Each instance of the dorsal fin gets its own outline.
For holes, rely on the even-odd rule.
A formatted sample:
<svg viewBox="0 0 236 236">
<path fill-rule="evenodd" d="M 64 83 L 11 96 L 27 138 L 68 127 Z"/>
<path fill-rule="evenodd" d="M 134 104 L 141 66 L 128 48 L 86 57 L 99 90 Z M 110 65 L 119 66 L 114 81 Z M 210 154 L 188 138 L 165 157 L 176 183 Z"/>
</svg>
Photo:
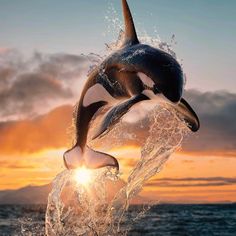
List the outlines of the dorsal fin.
<svg viewBox="0 0 236 236">
<path fill-rule="evenodd" d="M 129 7 L 126 0 L 122 0 L 123 12 L 125 27 L 125 34 L 123 46 L 130 45 L 138 44 L 139 42 L 136 32 L 133 20 Z"/>
</svg>

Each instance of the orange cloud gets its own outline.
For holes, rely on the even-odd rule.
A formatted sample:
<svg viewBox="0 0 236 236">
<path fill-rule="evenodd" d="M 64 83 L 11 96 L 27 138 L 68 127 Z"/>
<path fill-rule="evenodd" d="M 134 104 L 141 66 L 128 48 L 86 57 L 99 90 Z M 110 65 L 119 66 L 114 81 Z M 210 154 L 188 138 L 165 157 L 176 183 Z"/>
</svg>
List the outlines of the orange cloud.
<svg viewBox="0 0 236 236">
<path fill-rule="evenodd" d="M 34 169 L 35 167 L 34 165 L 28 164 L 25 163 L 25 164 L 18 160 L 19 161 L 14 160 L 12 161 L 0 161 L 0 165 L 3 170 L 3 168 L 6 169 Z"/>
<path fill-rule="evenodd" d="M 14 155 L 13 154 L 6 157 L 1 155 L 0 156 L 1 161 L 0 164 L 1 181 L 0 182 L 0 189 L 10 188 L 11 189 L 22 187 L 32 184 L 37 185 L 47 184 L 51 182 L 56 175 L 65 168 L 63 164 L 63 160 L 62 157 L 64 150 L 48 150 L 32 154 L 26 153 L 19 156 L 18 154 Z"/>
<path fill-rule="evenodd" d="M 54 149 L 58 148 L 65 147 L 69 140 L 67 132 L 69 127 L 71 126 L 72 106 L 63 106 L 53 110 L 47 114 L 40 116 L 35 119 L 31 120 L 26 120 L 14 122 L 6 122 L 1 124 L 0 129 L 1 134 L 0 139 L 0 149 L 2 155 L 6 155 L 20 153 L 31 153 L 46 149 Z"/>
</svg>

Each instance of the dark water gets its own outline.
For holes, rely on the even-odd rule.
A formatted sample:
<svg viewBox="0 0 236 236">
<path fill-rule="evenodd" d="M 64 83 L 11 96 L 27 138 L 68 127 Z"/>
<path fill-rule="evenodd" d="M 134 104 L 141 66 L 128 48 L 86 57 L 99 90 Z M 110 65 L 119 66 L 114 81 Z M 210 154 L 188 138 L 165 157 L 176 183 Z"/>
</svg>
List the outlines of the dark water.
<svg viewBox="0 0 236 236">
<path fill-rule="evenodd" d="M 157 205 L 152 207 L 145 215 L 142 219 L 133 224 L 133 226 L 128 235 L 136 235 L 185 236 L 202 236 L 214 235 L 221 236 L 236 236 L 236 204 L 221 204 L 219 205 Z M 17 235 L 33 235 L 37 236 L 44 235 L 44 224 L 45 206 L 33 205 L 35 206 L 15 206 L 17 205 L 6 206 L 2 205 L 0 208 L 0 236 Z M 140 212 L 140 207 L 133 206 L 128 214 L 128 218 L 131 219 L 138 212 Z"/>
</svg>

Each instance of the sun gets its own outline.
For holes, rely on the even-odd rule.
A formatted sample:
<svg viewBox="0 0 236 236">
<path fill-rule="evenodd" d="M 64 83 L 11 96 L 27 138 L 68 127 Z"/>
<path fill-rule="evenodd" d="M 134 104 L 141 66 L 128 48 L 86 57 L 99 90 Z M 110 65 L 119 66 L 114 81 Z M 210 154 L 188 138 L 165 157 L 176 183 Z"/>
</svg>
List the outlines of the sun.
<svg viewBox="0 0 236 236">
<path fill-rule="evenodd" d="M 92 176 L 91 170 L 88 169 L 84 167 L 80 167 L 82 168 L 77 168 L 79 169 L 75 170 L 75 179 L 78 183 L 83 185 L 87 185 L 91 182 Z"/>
</svg>

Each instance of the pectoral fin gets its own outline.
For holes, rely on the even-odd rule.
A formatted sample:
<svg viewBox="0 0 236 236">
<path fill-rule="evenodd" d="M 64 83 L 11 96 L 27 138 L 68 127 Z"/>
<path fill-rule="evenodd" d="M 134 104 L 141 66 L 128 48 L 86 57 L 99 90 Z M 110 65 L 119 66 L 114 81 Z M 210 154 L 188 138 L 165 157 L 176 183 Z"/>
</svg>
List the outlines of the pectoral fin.
<svg viewBox="0 0 236 236">
<path fill-rule="evenodd" d="M 194 132 L 198 131 L 200 127 L 200 123 L 198 118 L 196 114 L 189 104 L 188 104 L 186 100 L 182 98 L 177 106 L 174 107 L 176 110 L 188 125 L 189 128 Z"/>
<path fill-rule="evenodd" d="M 110 130 L 120 119 L 124 114 L 126 114 L 133 105 L 141 101 L 148 100 L 150 99 L 145 95 L 143 94 L 139 94 L 122 103 L 121 103 L 116 106 L 112 108 L 105 114 L 103 119 L 95 134 L 92 139 L 94 139 L 98 137 L 100 137 L 110 131 Z"/>
</svg>

